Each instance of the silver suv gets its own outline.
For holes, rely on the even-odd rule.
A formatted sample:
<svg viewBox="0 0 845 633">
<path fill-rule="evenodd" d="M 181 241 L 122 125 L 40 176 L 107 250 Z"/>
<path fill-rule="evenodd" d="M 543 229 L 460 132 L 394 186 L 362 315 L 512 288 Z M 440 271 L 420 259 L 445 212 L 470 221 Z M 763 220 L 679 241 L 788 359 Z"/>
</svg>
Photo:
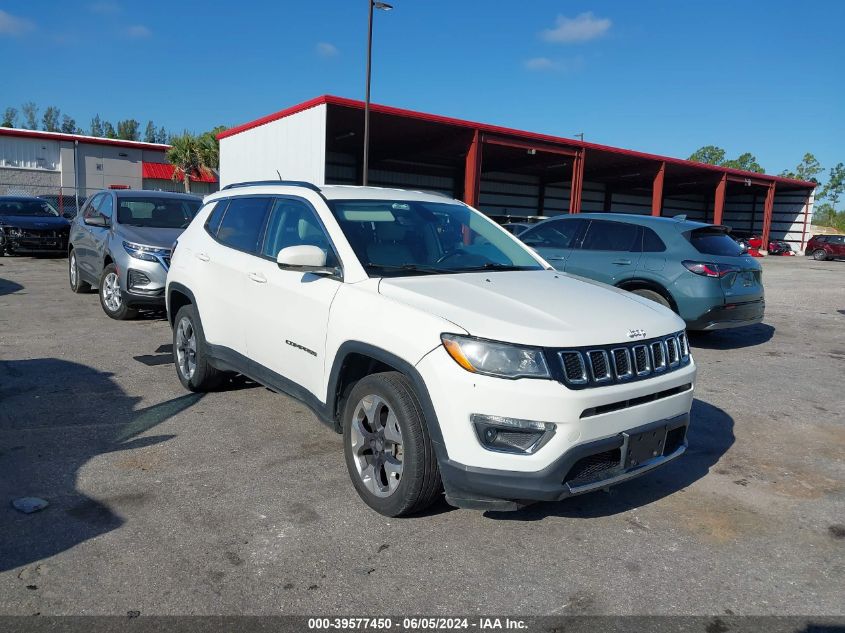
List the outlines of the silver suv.
<svg viewBox="0 0 845 633">
<path fill-rule="evenodd" d="M 141 306 L 164 306 L 164 289 L 173 244 L 199 210 L 202 200 L 196 196 L 156 191 L 111 190 L 100 192 L 90 198 L 71 224 L 68 252 L 70 290 L 76 293 L 88 292 L 94 287 L 98 287 L 102 308 L 109 317 L 121 320 L 134 318 Z"/>
</svg>

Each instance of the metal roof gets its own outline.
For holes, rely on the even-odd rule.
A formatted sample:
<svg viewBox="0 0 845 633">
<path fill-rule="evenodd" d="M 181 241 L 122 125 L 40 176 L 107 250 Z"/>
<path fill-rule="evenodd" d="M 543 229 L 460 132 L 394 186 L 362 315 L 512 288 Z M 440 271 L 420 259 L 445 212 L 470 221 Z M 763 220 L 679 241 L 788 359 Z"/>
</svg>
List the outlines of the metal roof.
<svg viewBox="0 0 845 633">
<path fill-rule="evenodd" d="M 662 162 L 707 171 L 760 181 L 783 183 L 794 187 L 815 188 L 817 183 L 706 164 L 682 159 L 560 137 L 438 115 L 371 103 L 370 112 L 431 122 L 455 127 L 466 128 L 497 135 L 586 149 L 594 151 Z M 365 102 L 331 95 L 323 95 L 252 121 L 233 127 L 218 134 L 217 139 L 223 139 L 320 105 L 328 105 L 363 110 Z"/>
<path fill-rule="evenodd" d="M 171 147 L 166 144 L 150 143 L 138 141 L 131 141 L 120 139 L 113 139 L 83 135 L 60 133 L 17 128 L 0 127 L 0 136 L 10 136 L 36 138 L 71 142 L 78 141 L 79 143 L 109 145 L 119 147 L 142 149 L 161 151 L 166 151 Z"/>
</svg>

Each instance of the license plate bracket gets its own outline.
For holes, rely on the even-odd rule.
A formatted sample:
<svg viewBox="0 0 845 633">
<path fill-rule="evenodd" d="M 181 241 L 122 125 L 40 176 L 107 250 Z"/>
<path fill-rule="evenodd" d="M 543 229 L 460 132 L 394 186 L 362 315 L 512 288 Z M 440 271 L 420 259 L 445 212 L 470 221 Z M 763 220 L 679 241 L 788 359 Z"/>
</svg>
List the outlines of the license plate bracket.
<svg viewBox="0 0 845 633">
<path fill-rule="evenodd" d="M 665 442 L 667 434 L 667 427 L 663 426 L 648 430 L 643 432 L 631 434 L 624 433 L 625 441 L 627 448 L 625 455 L 625 469 L 633 468 L 653 459 L 658 456 L 662 455 L 665 446 Z"/>
</svg>

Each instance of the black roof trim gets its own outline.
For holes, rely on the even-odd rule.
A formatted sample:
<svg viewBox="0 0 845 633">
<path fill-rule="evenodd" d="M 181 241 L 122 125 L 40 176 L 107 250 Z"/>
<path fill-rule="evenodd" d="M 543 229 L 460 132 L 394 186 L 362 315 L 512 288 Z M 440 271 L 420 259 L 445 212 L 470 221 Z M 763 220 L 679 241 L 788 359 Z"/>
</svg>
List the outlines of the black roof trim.
<svg viewBox="0 0 845 633">
<path fill-rule="evenodd" d="M 252 186 L 290 186 L 306 188 L 321 194 L 321 189 L 312 183 L 304 181 L 280 180 L 263 180 L 261 181 L 249 181 L 229 184 L 222 188 L 221 191 L 237 188 Z"/>
</svg>

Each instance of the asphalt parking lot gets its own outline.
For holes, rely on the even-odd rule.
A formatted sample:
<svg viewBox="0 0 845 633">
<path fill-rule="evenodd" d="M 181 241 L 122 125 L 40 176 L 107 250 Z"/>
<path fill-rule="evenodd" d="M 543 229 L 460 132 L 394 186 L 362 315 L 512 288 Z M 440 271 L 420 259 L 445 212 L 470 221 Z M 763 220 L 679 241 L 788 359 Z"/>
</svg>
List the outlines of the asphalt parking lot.
<svg viewBox="0 0 845 633">
<path fill-rule="evenodd" d="M 814 262 L 802 257 L 764 259 L 767 322 L 751 328 L 693 338 L 693 352 L 700 370 L 688 454 L 665 468 L 611 490 L 505 514 L 483 514 L 440 505 L 422 517 L 389 520 L 368 509 L 356 496 L 345 470 L 340 439 L 298 402 L 242 381 L 230 390 L 201 396 L 185 393 L 175 375 L 170 352 L 171 331 L 162 314 L 151 313 L 134 322 L 113 322 L 102 313 L 96 295 L 73 295 L 66 286 L 66 259 L 0 258 L 0 614 L 351 614 L 750 614 L 845 615 L 845 262 Z M 21 514 L 10 506 L 11 499 L 32 495 L 51 503 L 39 513 Z"/>
</svg>

